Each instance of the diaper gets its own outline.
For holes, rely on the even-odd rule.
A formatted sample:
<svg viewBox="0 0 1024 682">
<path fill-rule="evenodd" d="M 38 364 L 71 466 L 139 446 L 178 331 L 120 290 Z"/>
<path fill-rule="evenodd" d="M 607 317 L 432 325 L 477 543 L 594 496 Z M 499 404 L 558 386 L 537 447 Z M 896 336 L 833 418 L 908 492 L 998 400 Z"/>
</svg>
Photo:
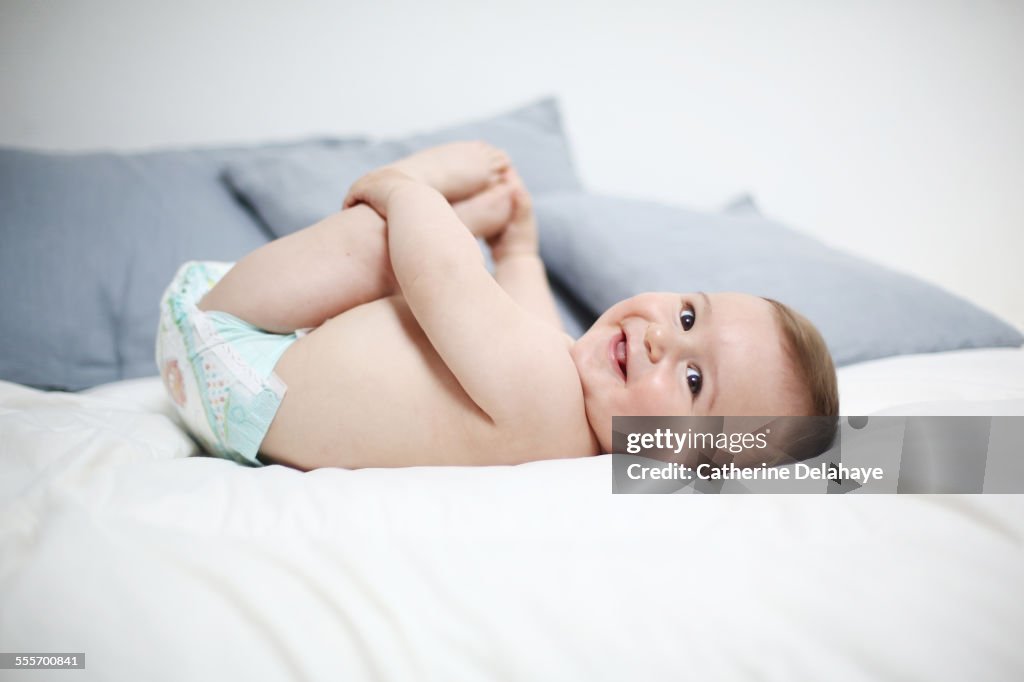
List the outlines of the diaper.
<svg viewBox="0 0 1024 682">
<path fill-rule="evenodd" d="M 233 262 L 191 261 L 181 266 L 162 296 L 156 346 L 156 360 L 166 389 L 185 425 L 195 439 L 211 454 L 251 466 L 263 466 L 257 457 L 259 448 L 288 388 L 273 371 L 282 354 L 304 331 L 285 335 L 269 333 L 225 312 L 199 310 L 196 306 L 205 294 L 233 267 Z"/>
</svg>

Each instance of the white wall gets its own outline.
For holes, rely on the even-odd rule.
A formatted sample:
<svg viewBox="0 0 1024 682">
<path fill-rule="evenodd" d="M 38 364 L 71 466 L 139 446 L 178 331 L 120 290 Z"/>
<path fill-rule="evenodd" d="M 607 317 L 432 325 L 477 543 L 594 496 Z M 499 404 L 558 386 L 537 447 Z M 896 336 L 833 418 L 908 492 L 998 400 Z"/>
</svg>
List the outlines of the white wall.
<svg viewBox="0 0 1024 682">
<path fill-rule="evenodd" d="M 943 285 L 1024 327 L 1024 3 L 1004 1 L 925 2 L 693 1 L 570 2 L 446 0 L 433 5 L 407 0 L 350 3 L 255 1 L 116 2 L 39 0 L 1 0 L 0 5 L 0 143 L 62 149 L 122 148 L 261 140 L 313 133 L 401 133 L 490 114 L 552 92 L 561 98 L 583 178 L 590 188 L 713 209 L 739 191 L 753 191 L 767 213 L 829 241 Z"/>
</svg>

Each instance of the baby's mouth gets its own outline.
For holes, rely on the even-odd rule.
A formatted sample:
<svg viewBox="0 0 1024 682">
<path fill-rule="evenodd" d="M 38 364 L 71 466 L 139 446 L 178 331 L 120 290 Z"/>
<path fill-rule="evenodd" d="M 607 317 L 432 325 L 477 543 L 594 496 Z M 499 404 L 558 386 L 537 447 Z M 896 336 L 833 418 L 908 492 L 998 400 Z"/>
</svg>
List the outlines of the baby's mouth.
<svg viewBox="0 0 1024 682">
<path fill-rule="evenodd" d="M 615 346 L 615 357 L 621 371 L 624 379 L 627 377 L 627 350 L 628 352 L 627 338 L 624 332 Z"/>
</svg>

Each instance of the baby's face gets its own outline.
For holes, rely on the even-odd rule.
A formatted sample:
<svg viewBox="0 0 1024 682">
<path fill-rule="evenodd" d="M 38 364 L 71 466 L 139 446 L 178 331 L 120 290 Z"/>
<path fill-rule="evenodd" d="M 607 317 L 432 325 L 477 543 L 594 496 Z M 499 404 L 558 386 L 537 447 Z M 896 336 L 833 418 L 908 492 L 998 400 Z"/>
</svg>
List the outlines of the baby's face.
<svg viewBox="0 0 1024 682">
<path fill-rule="evenodd" d="M 612 416 L 653 416 L 728 415 L 781 416 L 800 414 L 801 402 L 771 303 L 757 297 L 738 293 L 689 294 L 647 293 L 625 300 L 607 310 L 570 350 L 580 376 L 588 419 L 605 452 L 611 451 Z"/>
</svg>

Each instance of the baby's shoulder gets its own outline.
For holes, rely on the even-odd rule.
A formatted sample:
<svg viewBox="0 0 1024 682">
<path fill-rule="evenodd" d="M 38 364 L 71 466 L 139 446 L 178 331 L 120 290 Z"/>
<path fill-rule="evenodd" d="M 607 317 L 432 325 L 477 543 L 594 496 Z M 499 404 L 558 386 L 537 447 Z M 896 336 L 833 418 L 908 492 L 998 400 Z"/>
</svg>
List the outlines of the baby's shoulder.
<svg viewBox="0 0 1024 682">
<path fill-rule="evenodd" d="M 543 347 L 533 349 L 536 353 L 544 352 L 546 357 L 538 365 L 540 369 L 527 382 L 517 382 L 515 386 L 510 388 L 509 401 L 519 406 L 515 413 L 513 428 L 521 434 L 530 434 L 543 443 L 573 446 L 588 441 L 591 433 L 586 415 L 582 389 L 578 373 L 569 351 L 572 343 L 571 337 L 560 334 L 557 338 L 548 337 Z"/>
</svg>

